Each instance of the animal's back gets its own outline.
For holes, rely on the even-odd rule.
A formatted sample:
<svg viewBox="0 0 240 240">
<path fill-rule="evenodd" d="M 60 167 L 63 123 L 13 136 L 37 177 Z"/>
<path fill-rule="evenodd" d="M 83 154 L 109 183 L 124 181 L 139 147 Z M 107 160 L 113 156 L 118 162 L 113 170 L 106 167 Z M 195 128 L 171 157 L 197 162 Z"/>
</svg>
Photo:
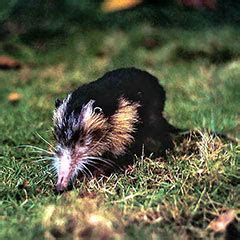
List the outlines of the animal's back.
<svg viewBox="0 0 240 240">
<path fill-rule="evenodd" d="M 107 73 L 103 76 L 92 83 L 81 86 L 76 90 L 72 94 L 72 101 L 71 106 L 76 109 L 76 107 L 80 109 L 82 105 L 91 100 L 95 100 L 96 105 L 102 108 L 105 115 L 110 116 L 116 111 L 117 107 L 118 99 L 123 96 L 129 100 L 135 102 L 139 102 L 141 106 L 140 114 L 147 114 L 152 105 L 158 109 L 158 113 L 161 113 L 163 110 L 165 99 L 165 92 L 163 88 L 159 85 L 157 78 L 146 72 L 135 68 L 122 68 Z M 73 111 L 69 108 L 69 112 Z"/>
<path fill-rule="evenodd" d="M 172 147 L 171 139 L 169 134 L 175 131 L 175 128 L 170 125 L 165 119 L 162 114 L 164 108 L 165 98 L 165 92 L 163 88 L 159 83 L 157 78 L 145 71 L 134 68 L 121 68 L 107 73 L 95 81 L 89 84 L 81 86 L 73 92 L 70 104 L 74 109 L 75 112 L 80 111 L 82 105 L 91 100 L 94 100 L 96 105 L 101 108 L 106 116 L 111 116 L 117 110 L 119 97 L 123 97 L 133 102 L 138 102 L 140 105 L 138 112 L 140 120 L 136 127 L 136 131 L 133 135 L 134 139 L 134 143 L 130 147 L 128 153 L 137 154 L 141 154 L 143 145 L 145 149 L 146 154 L 149 154 L 153 152 L 158 155 L 164 153 L 166 149 Z M 73 109 L 69 109 L 69 113 L 73 111 Z"/>
</svg>

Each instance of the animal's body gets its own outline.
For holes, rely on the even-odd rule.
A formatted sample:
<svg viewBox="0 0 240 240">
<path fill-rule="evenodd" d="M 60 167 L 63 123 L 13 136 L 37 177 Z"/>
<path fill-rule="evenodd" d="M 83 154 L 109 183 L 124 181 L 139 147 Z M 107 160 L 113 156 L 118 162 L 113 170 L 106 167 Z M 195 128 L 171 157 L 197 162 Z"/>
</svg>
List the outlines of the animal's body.
<svg viewBox="0 0 240 240">
<path fill-rule="evenodd" d="M 58 174 L 57 190 L 61 191 L 65 189 L 71 179 L 77 175 L 79 171 L 88 172 L 89 170 L 88 166 L 98 163 L 100 166 L 110 159 L 108 163 L 112 163 L 121 166 L 132 161 L 134 155 L 141 155 L 143 150 L 145 154 L 153 153 L 157 156 L 165 152 L 166 148 L 172 148 L 171 133 L 177 132 L 177 129 L 170 125 L 163 116 L 163 112 L 165 100 L 165 92 L 157 78 L 146 72 L 133 68 L 122 68 L 107 73 L 102 77 L 91 83 L 81 86 L 70 94 L 63 101 L 57 100 L 53 118 L 54 122 L 54 133 L 56 140 L 56 166 Z"/>
</svg>

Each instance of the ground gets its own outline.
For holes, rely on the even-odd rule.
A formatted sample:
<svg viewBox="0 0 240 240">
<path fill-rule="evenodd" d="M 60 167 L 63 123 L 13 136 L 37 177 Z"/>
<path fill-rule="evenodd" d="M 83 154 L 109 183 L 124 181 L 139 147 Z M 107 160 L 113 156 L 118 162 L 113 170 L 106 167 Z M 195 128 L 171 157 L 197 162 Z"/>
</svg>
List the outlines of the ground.
<svg viewBox="0 0 240 240">
<path fill-rule="evenodd" d="M 140 23 L 136 26 L 127 28 L 111 28 L 104 30 L 88 29 L 74 30 L 74 33 L 66 38 L 56 38 L 46 41 L 37 41 L 27 44 L 14 37 L 1 42 L 2 53 L 19 59 L 22 64 L 21 70 L 0 71 L 0 120 L 1 132 L 0 136 L 1 146 L 0 156 L 2 168 L 1 173 L 2 183 L 0 239 L 14 239 L 21 235 L 25 239 L 72 239 L 104 239 L 108 238 L 119 239 L 220 239 L 224 236 L 216 234 L 207 226 L 215 217 L 227 210 L 232 209 L 239 215 L 239 159 L 240 147 L 235 141 L 239 134 L 240 70 L 240 30 L 229 25 L 190 30 L 164 26 L 153 26 L 147 23 Z M 133 166 L 129 166 L 124 173 L 115 173 L 110 176 L 97 179 L 85 179 L 77 181 L 74 190 L 58 196 L 53 189 L 57 177 L 51 172 L 51 161 L 45 161 L 40 157 L 46 153 L 42 149 L 50 150 L 47 142 L 54 144 L 52 133 L 52 114 L 55 99 L 65 97 L 67 93 L 81 84 L 89 82 L 101 76 L 108 70 L 128 66 L 134 66 L 148 71 L 159 78 L 167 93 L 165 116 L 174 125 L 180 128 L 198 130 L 201 137 L 197 139 L 193 137 L 187 139 L 181 144 L 176 144 L 175 151 L 167 153 L 166 158 L 156 158 L 149 156 L 136 156 L 138 160 Z M 207 130 L 226 134 L 230 139 L 224 140 L 210 134 Z M 17 93 L 15 101 L 8 96 L 12 93 Z M 21 145 L 31 145 L 41 148 L 39 150 Z"/>
</svg>

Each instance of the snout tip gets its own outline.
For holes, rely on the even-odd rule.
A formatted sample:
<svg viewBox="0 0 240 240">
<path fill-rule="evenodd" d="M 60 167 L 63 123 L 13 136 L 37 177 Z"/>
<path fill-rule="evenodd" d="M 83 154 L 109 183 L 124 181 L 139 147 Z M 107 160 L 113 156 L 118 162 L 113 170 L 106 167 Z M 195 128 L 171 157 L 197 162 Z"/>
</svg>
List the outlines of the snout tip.
<svg viewBox="0 0 240 240">
<path fill-rule="evenodd" d="M 67 187 L 68 183 L 68 181 L 62 177 L 60 178 L 59 179 L 56 185 L 56 191 L 59 193 L 63 192 Z"/>
<path fill-rule="evenodd" d="M 62 184 L 58 183 L 60 184 L 56 184 L 56 191 L 59 193 L 65 192 L 64 191 L 66 188 L 66 186 Z"/>
</svg>

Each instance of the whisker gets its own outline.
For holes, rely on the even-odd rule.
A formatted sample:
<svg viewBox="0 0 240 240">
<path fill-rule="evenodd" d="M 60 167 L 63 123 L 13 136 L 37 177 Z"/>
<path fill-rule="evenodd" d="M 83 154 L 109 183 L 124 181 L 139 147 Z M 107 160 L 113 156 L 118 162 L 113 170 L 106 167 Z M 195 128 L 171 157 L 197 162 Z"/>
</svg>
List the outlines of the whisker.
<svg viewBox="0 0 240 240">
<path fill-rule="evenodd" d="M 39 159 L 41 160 L 37 160 L 33 161 L 37 163 L 38 162 L 45 162 L 50 160 L 44 159 Z"/>
<path fill-rule="evenodd" d="M 75 178 L 79 173 L 80 171 L 82 174 L 82 171 L 80 167 L 80 166 L 76 168 L 74 172 L 74 177 L 72 178 Z"/>
<path fill-rule="evenodd" d="M 88 167 L 84 164 L 81 165 L 86 169 L 89 174 L 92 179 L 93 177 L 93 176 L 91 172 Z"/>
<path fill-rule="evenodd" d="M 52 171 L 49 172 L 55 177 L 57 177 L 57 173 Z"/>
<path fill-rule="evenodd" d="M 106 158 L 91 156 L 90 156 L 86 158 L 91 159 L 96 160 L 94 159 L 99 160 L 105 160 L 110 162 L 114 164 L 115 162 L 112 160 Z"/>
<path fill-rule="evenodd" d="M 81 164 L 76 168 L 75 172 L 74 176 L 75 175 L 74 179 L 75 177 L 76 179 L 80 172 L 82 174 L 84 178 L 88 178 L 88 174 L 86 172 L 83 168 L 82 164 Z"/>
<path fill-rule="evenodd" d="M 57 172 L 55 172 L 52 170 L 47 171 L 55 177 L 57 177 Z"/>
<path fill-rule="evenodd" d="M 86 171 L 82 168 L 77 168 L 79 171 L 80 169 L 80 171 L 84 176 L 88 178 L 88 175 Z"/>
<path fill-rule="evenodd" d="M 39 150 L 47 150 L 33 145 L 27 144 L 23 144 L 18 146 L 16 146 L 20 148 L 25 147 L 23 148 L 27 147 L 31 148 L 35 148 Z"/>
<path fill-rule="evenodd" d="M 88 157 L 88 159 L 93 160 L 98 160 L 106 164 L 107 164 L 112 167 L 118 167 L 118 165 L 113 161 L 109 159 L 102 158 L 98 157 Z"/>
<path fill-rule="evenodd" d="M 53 154 L 53 152 L 51 152 L 45 149 L 42 149 L 42 148 L 31 145 L 21 145 L 21 147 L 25 147 L 28 148 L 26 147 L 31 148 L 38 150 L 42 152 L 45 152 L 49 154 Z"/>
<path fill-rule="evenodd" d="M 115 167 L 115 165 L 107 161 L 102 160 L 98 159 L 98 160 L 104 164 L 109 165 L 111 167 Z"/>
<path fill-rule="evenodd" d="M 95 165 L 96 163 L 96 162 L 89 160 L 87 161 L 86 159 L 85 163 L 93 167 L 99 171 L 101 172 L 102 170 Z"/>
<path fill-rule="evenodd" d="M 46 154 L 46 152 L 41 151 L 37 150 L 33 150 L 35 151 L 28 151 L 31 153 L 37 153 L 44 154 L 42 153 Z M 50 155 L 55 155 L 53 153 L 51 154 L 48 153 Z"/>
<path fill-rule="evenodd" d="M 57 169 L 53 166 L 48 168 L 50 170 L 55 170 L 53 171 L 57 172 Z"/>
<path fill-rule="evenodd" d="M 37 136 L 39 137 L 46 143 L 55 150 L 56 150 L 54 146 L 40 135 L 40 134 L 36 132 Z"/>
<path fill-rule="evenodd" d="M 38 156 L 26 157 L 26 159 L 35 161 L 36 160 L 40 160 L 38 161 L 45 160 L 54 160 L 57 158 L 54 156 L 49 156 L 42 155 Z"/>
<path fill-rule="evenodd" d="M 55 175 L 53 176 L 58 176 L 58 175 L 57 171 L 53 168 L 52 169 L 48 169 L 48 171 L 52 173 L 53 174 Z"/>
<path fill-rule="evenodd" d="M 49 169 L 48 170 L 53 173 L 57 175 L 57 168 L 55 166 L 51 166 L 47 168 Z"/>
<path fill-rule="evenodd" d="M 50 156 L 35 156 L 33 157 L 26 157 L 29 159 L 34 159 L 32 160 L 36 159 L 40 159 L 47 158 Z M 52 158 L 53 158 L 53 157 L 52 156 Z"/>
</svg>

